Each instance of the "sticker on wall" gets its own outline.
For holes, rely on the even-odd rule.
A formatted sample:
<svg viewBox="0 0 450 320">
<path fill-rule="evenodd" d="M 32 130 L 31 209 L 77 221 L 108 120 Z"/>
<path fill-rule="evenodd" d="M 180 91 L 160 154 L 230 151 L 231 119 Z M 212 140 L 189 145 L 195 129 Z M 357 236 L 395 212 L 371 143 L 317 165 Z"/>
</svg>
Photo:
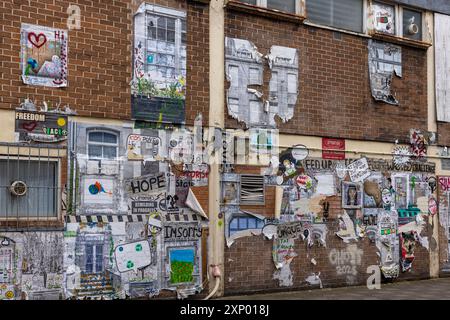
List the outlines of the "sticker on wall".
<svg viewBox="0 0 450 320">
<path fill-rule="evenodd" d="M 345 139 L 327 138 L 322 138 L 322 157 L 323 159 L 332 160 L 345 160 L 345 155 L 346 143 Z"/>
<path fill-rule="evenodd" d="M 361 183 L 356 183 L 344 181 L 342 183 L 342 207 L 346 209 L 358 209 L 362 208 L 363 204 L 363 187 Z"/>
<path fill-rule="evenodd" d="M 352 181 L 355 182 L 361 182 L 368 178 L 371 174 L 368 163 L 367 158 L 362 158 L 360 159 L 355 161 L 351 163 L 348 167 L 349 174 Z"/>
<path fill-rule="evenodd" d="M 155 175 L 149 175 L 128 179 L 125 180 L 125 189 L 128 195 L 132 196 L 143 195 L 147 195 L 158 194 L 166 191 L 167 186 L 166 181 L 166 175 L 163 173 Z"/>
<path fill-rule="evenodd" d="M 136 272 L 140 269 L 145 267 L 151 264 L 151 255 L 150 246 L 148 241 L 138 241 L 117 246 L 114 251 L 115 258 L 118 271 L 122 273 L 127 272 L 132 270 Z"/>
<path fill-rule="evenodd" d="M 15 117 L 15 131 L 25 135 L 25 140 L 40 141 L 49 143 L 52 142 L 58 142 L 67 140 L 68 134 L 68 120 L 67 116 L 58 113 L 38 112 L 16 110 Z"/>
<path fill-rule="evenodd" d="M 113 199 L 114 181 L 113 179 L 107 178 L 97 177 L 99 178 L 86 178 L 84 181 L 84 185 L 83 189 L 84 191 L 84 204 L 104 204 L 109 205 L 113 203 Z"/>
<path fill-rule="evenodd" d="M 400 146 L 396 145 L 393 150 L 392 155 L 393 153 L 393 162 L 395 166 L 399 169 L 401 169 L 409 165 L 411 161 L 411 157 L 412 155 L 409 147 L 404 146 Z"/>
<path fill-rule="evenodd" d="M 21 31 L 21 48 L 22 79 L 25 84 L 50 87 L 67 87 L 68 83 L 67 66 L 68 38 L 68 34 L 66 30 L 57 29 L 35 25 L 26 24 L 22 24 Z"/>
<path fill-rule="evenodd" d="M 155 161 L 160 152 L 161 144 L 161 139 L 158 137 L 153 137 L 135 134 L 130 134 L 127 139 L 127 159 L 131 161 L 140 161 L 144 160 L 144 156 L 146 161 Z"/>
</svg>

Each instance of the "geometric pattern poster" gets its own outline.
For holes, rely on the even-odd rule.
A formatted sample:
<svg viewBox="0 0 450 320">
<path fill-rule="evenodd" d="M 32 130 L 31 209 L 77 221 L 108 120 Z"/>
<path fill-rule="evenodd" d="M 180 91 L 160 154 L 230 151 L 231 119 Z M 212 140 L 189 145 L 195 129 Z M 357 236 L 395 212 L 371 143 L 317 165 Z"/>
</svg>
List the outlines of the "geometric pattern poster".
<svg viewBox="0 0 450 320">
<path fill-rule="evenodd" d="M 68 83 L 67 78 L 67 63 L 68 41 L 68 34 L 66 30 L 57 29 L 29 24 L 22 24 L 21 35 L 21 55 L 22 77 L 24 84 L 51 87 L 67 87 Z"/>
</svg>

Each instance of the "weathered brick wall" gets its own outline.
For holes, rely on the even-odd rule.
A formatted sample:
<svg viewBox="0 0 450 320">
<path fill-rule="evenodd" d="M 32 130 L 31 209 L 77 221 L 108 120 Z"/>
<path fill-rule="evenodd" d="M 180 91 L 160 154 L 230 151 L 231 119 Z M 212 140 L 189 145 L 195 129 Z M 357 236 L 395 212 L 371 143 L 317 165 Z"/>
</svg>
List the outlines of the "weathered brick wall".
<svg viewBox="0 0 450 320">
<path fill-rule="evenodd" d="M 393 142 L 397 139 L 406 143 L 410 128 L 427 129 L 427 84 L 426 51 L 405 46 L 402 49 L 403 78 L 394 77 L 392 89 L 401 105 L 396 106 L 375 102 L 371 95 L 368 71 L 368 39 L 363 37 L 336 33 L 332 31 L 288 22 L 236 11 L 227 10 L 226 14 L 225 27 L 226 36 L 245 39 L 253 42 L 261 53 L 267 54 L 273 44 L 299 49 L 299 96 L 293 120 L 279 125 L 280 133 L 300 134 Z M 229 116 L 225 125 L 230 128 L 244 127 Z M 264 75 L 264 84 L 263 91 L 267 93 L 269 88 L 270 72 L 266 71 Z"/>
<path fill-rule="evenodd" d="M 81 116 L 121 119 L 131 119 L 131 97 L 130 84 L 132 73 L 133 14 L 142 1 L 129 0 L 107 1 L 99 0 L 86 2 L 81 0 L 70 1 L 34 0 L 2 0 L 0 4 L 0 54 L 1 58 L 0 71 L 0 89 L 2 93 L 0 97 L 0 109 L 16 109 L 24 98 L 32 98 L 40 107 L 43 101 L 50 101 L 54 104 L 61 100 L 63 107 L 66 103 Z M 81 30 L 69 30 L 68 55 L 68 88 L 58 89 L 25 85 L 21 81 L 20 55 L 20 36 L 21 22 L 56 28 L 67 29 L 67 7 L 72 4 L 81 7 Z M 186 114 L 187 122 L 192 124 L 198 112 L 202 113 L 206 122 L 209 108 L 209 34 L 208 5 L 188 1 L 146 1 L 168 7 L 186 9 L 188 18 L 187 81 Z"/>
</svg>

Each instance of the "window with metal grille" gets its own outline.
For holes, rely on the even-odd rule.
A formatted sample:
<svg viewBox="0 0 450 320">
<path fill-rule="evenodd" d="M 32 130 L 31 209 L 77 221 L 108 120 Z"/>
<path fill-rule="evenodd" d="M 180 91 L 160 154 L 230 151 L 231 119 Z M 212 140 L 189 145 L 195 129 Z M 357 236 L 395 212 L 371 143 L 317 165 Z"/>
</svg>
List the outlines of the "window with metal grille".
<svg viewBox="0 0 450 320">
<path fill-rule="evenodd" d="M 296 13 L 300 13 L 300 2 L 297 0 L 239 0 L 242 2 L 250 4 L 268 8 L 269 9 L 273 9 L 281 11 L 295 14 Z"/>
<path fill-rule="evenodd" d="M 58 216 L 58 164 L 57 160 L 47 159 L 38 160 L 19 156 L 11 157 L 0 159 L 0 199 L 0 219 L 25 218 L 53 218 Z"/>
<path fill-rule="evenodd" d="M 306 5 L 307 17 L 311 22 L 319 24 L 356 32 L 363 32 L 363 21 L 364 7 L 363 9 L 364 1 L 362 0 L 307 0 Z"/>
<path fill-rule="evenodd" d="M 107 131 L 95 130 L 88 133 L 88 153 L 89 159 L 113 159 L 117 158 L 118 154 L 118 135 L 115 133 Z"/>
<path fill-rule="evenodd" d="M 240 205 L 257 205 L 264 204 L 265 200 L 264 195 L 265 195 L 264 188 L 264 176 L 248 175 L 241 175 L 240 190 Z"/>
</svg>

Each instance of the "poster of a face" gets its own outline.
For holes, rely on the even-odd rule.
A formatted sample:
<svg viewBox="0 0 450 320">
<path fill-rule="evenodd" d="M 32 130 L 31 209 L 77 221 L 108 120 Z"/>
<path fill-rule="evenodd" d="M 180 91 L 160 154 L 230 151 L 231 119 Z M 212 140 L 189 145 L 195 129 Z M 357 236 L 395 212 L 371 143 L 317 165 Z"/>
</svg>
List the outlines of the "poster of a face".
<svg viewBox="0 0 450 320">
<path fill-rule="evenodd" d="M 363 187 L 361 183 L 346 182 L 342 182 L 342 207 L 346 209 L 358 209 L 362 208 L 363 204 Z"/>
<path fill-rule="evenodd" d="M 391 34 L 395 34 L 395 13 L 394 6 L 389 5 L 380 3 L 373 3 L 374 22 L 374 26 L 375 30 L 381 32 Z"/>
<path fill-rule="evenodd" d="M 67 87 L 67 68 L 68 34 L 66 30 L 55 29 L 36 25 L 22 24 L 21 35 L 22 80 L 25 84 L 52 87 Z"/>
</svg>

